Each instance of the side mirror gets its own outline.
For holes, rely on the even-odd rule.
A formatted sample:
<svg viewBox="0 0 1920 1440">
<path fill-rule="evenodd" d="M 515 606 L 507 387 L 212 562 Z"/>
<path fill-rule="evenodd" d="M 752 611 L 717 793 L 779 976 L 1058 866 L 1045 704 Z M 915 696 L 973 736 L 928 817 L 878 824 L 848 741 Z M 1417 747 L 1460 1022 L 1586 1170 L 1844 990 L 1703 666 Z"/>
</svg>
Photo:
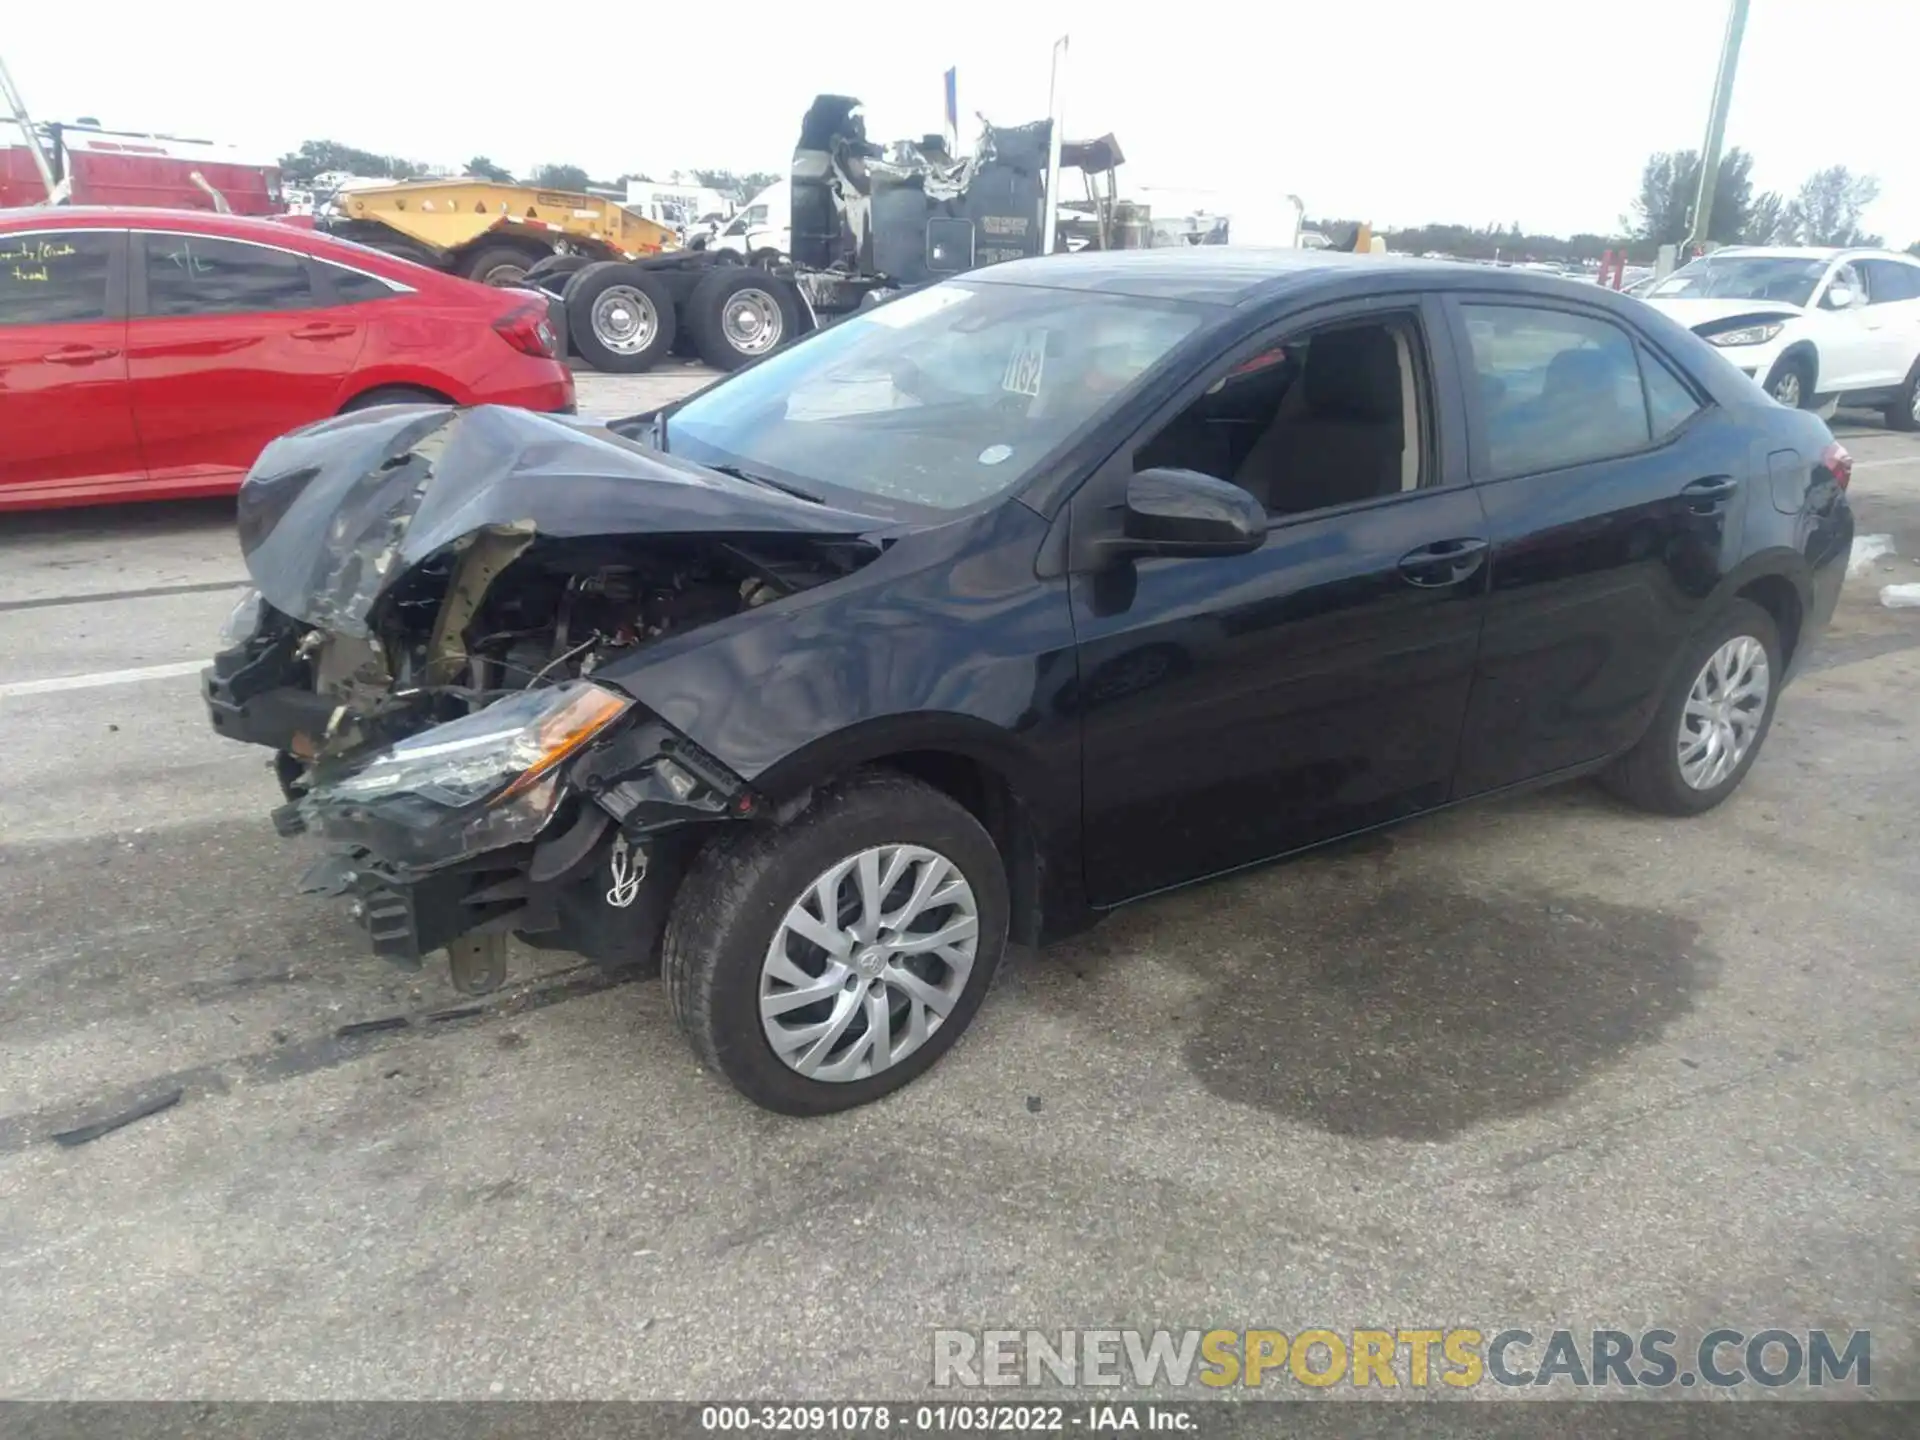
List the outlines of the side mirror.
<svg viewBox="0 0 1920 1440">
<path fill-rule="evenodd" d="M 1844 310 L 1852 307 L 1857 299 L 1852 288 L 1843 284 L 1836 284 L 1828 289 L 1825 298 L 1826 305 L 1835 310 Z"/>
<path fill-rule="evenodd" d="M 1104 540 L 1101 548 L 1110 554 L 1139 555 L 1221 556 L 1251 553 L 1263 544 L 1268 525 L 1265 509 L 1243 488 L 1199 472 L 1172 468 L 1149 468 L 1129 477 L 1121 534 Z"/>
</svg>

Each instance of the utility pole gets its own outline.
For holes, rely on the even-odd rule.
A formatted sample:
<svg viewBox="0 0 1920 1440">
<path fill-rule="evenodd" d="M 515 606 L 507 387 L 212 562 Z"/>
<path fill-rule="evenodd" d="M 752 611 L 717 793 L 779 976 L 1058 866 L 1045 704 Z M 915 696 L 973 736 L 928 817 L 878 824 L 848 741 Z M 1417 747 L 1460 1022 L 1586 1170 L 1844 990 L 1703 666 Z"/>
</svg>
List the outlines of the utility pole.
<svg viewBox="0 0 1920 1440">
<path fill-rule="evenodd" d="M 1057 229 L 1065 98 L 1065 76 L 1068 52 L 1068 36 L 1062 36 L 1054 45 L 1049 108 L 1049 148 L 1042 235 L 1040 239 L 1040 254 L 1052 254 L 1055 248 L 1055 233 Z"/>
<path fill-rule="evenodd" d="M 1708 239 L 1726 122 L 1750 0 L 1731 0 L 1731 4 L 1701 158 L 1701 175 L 1690 229 L 1683 246 L 1688 252 Z"/>
</svg>

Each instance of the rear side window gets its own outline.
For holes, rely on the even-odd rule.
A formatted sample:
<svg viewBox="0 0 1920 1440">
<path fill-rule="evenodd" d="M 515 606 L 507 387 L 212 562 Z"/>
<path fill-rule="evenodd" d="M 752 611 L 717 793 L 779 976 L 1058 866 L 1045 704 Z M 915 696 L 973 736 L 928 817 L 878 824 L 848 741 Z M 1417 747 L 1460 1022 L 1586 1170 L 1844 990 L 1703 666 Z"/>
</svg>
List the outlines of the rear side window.
<svg viewBox="0 0 1920 1440">
<path fill-rule="evenodd" d="M 380 279 L 363 273 L 316 261 L 316 265 L 326 277 L 331 287 L 335 302 L 341 304 L 354 304 L 392 298 L 399 293 Z"/>
<path fill-rule="evenodd" d="M 1700 409 L 1700 405 L 1688 388 L 1658 359 L 1643 348 L 1640 353 L 1642 375 L 1645 383 L 1647 405 L 1653 439 L 1657 441 L 1676 431 Z"/>
<path fill-rule="evenodd" d="M 106 318 L 109 276 L 119 236 L 118 232 L 78 231 L 60 233 L 0 234 L 0 327 L 88 322 Z"/>
<path fill-rule="evenodd" d="M 315 300 L 305 258 L 259 245 L 207 237 L 149 233 L 144 238 L 146 253 L 147 309 L 152 316 L 185 316 L 256 313 L 298 309 L 311 306 Z"/>
<path fill-rule="evenodd" d="M 1544 471 L 1623 455 L 1646 447 L 1653 436 L 1634 343 L 1625 331 L 1606 321 L 1567 312 L 1519 306 L 1463 305 L 1486 428 L 1489 465 L 1495 477 Z"/>
</svg>

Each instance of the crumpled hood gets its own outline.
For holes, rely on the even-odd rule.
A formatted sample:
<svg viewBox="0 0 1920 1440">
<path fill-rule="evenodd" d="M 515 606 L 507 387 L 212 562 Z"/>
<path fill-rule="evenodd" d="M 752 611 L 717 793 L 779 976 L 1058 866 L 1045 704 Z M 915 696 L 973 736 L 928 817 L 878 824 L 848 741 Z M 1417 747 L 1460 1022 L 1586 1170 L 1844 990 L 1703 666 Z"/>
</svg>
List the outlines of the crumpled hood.
<svg viewBox="0 0 1920 1440">
<path fill-rule="evenodd" d="M 1806 310 L 1781 301 L 1729 298 L 1660 298 L 1645 301 L 1667 314 L 1678 323 L 1691 328 L 1710 322 L 1736 318 L 1751 318 L 1756 320 L 1804 318 Z"/>
<path fill-rule="evenodd" d="M 626 535 L 804 535 L 853 539 L 885 526 L 874 518 L 807 502 L 644 448 L 597 425 L 498 406 L 405 406 L 379 407 L 323 421 L 281 437 L 266 448 L 239 490 L 238 529 L 242 552 L 257 590 L 276 610 L 334 633 L 365 638 L 369 616 L 383 594 L 420 563 L 481 533 L 539 534 L 557 538 Z"/>
</svg>

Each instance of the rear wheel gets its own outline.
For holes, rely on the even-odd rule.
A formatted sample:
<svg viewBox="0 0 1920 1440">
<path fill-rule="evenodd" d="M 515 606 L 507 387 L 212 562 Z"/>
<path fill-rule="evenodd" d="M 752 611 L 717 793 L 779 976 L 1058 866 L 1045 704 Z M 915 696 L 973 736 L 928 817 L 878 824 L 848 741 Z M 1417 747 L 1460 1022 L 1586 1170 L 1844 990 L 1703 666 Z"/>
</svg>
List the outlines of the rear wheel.
<svg viewBox="0 0 1920 1440">
<path fill-rule="evenodd" d="M 536 257 L 524 250 L 510 246 L 490 246 L 478 250 L 463 263 L 461 273 L 470 280 L 494 286 L 515 286 L 522 282 L 536 263 Z"/>
<path fill-rule="evenodd" d="M 1811 408 L 1813 401 L 1813 377 L 1810 363 L 1803 356 L 1789 356 L 1776 363 L 1764 383 L 1764 388 L 1771 397 L 1787 408 L 1802 409 Z"/>
<path fill-rule="evenodd" d="M 602 262 L 584 267 L 567 283 L 564 302 L 573 349 L 597 369 L 617 373 L 637 373 L 647 370 L 671 352 L 676 332 L 675 311 L 670 290 L 656 277 L 634 265 L 618 262 Z"/>
<path fill-rule="evenodd" d="M 1890 428 L 1901 431 L 1920 431 L 1920 359 L 1916 361 L 1894 402 L 1885 409 L 1884 416 L 1887 424 Z"/>
<path fill-rule="evenodd" d="M 1740 598 L 1690 645 L 1646 734 L 1602 779 L 1612 791 L 1640 808 L 1671 815 L 1695 815 L 1717 806 L 1737 788 L 1756 759 L 1771 724 L 1785 667 L 1777 625 L 1765 608 Z"/>
<path fill-rule="evenodd" d="M 697 284 L 687 304 L 686 319 L 700 358 L 714 368 L 730 371 L 777 348 L 798 331 L 798 307 L 788 284 L 750 267 L 729 266 L 715 269 Z"/>
<path fill-rule="evenodd" d="M 789 825 L 759 828 L 709 845 L 696 860 L 675 901 L 661 957 L 672 1014 L 700 1057 L 757 1104 L 788 1115 L 819 1115 L 863 1105 L 906 1084 L 934 1065 L 974 1017 L 1004 949 L 1009 911 L 1007 883 L 999 853 L 977 820 L 951 798 L 916 781 L 886 772 L 869 772 L 840 783 Z"/>
</svg>

